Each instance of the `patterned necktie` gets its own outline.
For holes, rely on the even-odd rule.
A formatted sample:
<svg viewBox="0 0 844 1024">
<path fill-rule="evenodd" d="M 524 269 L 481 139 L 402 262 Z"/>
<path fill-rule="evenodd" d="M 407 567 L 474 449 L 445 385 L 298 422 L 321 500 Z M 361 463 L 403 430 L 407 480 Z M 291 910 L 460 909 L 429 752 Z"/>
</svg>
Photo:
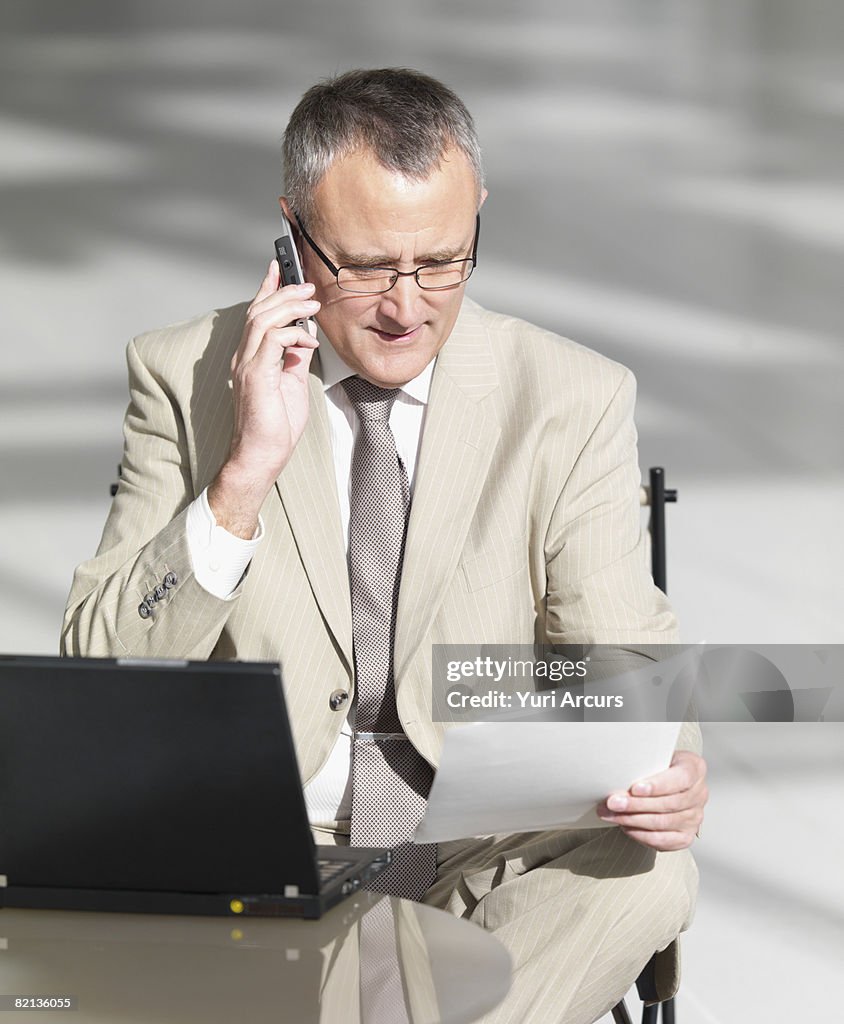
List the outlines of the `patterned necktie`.
<svg viewBox="0 0 844 1024">
<path fill-rule="evenodd" d="M 385 390 L 355 376 L 342 383 L 361 422 L 352 461 L 349 537 L 349 563 L 357 700 L 352 768 L 351 845 L 394 847 L 393 864 L 368 884 L 371 889 L 411 899 L 420 899 L 436 878 L 436 845 L 413 845 L 407 841 L 423 815 L 434 772 L 405 736 L 397 711 L 393 672 L 394 631 L 409 506 L 409 486 L 389 424 L 390 411 L 400 389 Z"/>
</svg>

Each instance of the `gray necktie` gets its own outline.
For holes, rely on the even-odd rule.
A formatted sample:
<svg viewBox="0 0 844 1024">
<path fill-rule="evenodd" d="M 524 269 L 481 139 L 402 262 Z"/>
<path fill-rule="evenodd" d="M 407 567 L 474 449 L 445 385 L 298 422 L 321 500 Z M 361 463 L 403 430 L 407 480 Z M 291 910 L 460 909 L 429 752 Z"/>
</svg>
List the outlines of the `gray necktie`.
<svg viewBox="0 0 844 1024">
<path fill-rule="evenodd" d="M 415 846 L 407 841 L 422 817 L 434 771 L 406 737 L 397 712 L 393 672 L 394 632 L 409 503 L 408 483 L 389 424 L 390 411 L 399 391 L 382 389 L 356 376 L 343 383 L 360 422 L 352 463 L 349 535 L 349 562 L 357 700 L 352 771 L 353 781 L 351 840 L 353 846 L 385 846 L 394 848 L 393 864 L 369 884 L 370 889 L 419 900 L 436 878 L 436 846 Z"/>
</svg>

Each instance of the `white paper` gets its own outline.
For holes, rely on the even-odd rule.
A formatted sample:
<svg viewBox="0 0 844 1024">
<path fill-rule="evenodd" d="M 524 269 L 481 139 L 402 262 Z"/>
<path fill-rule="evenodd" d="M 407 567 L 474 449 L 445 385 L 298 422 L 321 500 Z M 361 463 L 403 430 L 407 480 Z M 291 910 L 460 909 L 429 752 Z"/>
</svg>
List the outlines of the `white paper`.
<svg viewBox="0 0 844 1024">
<path fill-rule="evenodd" d="M 440 764 L 428 800 L 426 812 L 412 839 L 417 842 L 435 842 L 497 833 L 569 827 L 598 827 L 610 825 L 599 818 L 594 808 L 612 792 L 625 791 L 636 781 L 668 768 L 681 726 L 676 722 L 586 722 L 483 722 L 455 727 L 446 732 Z"/>
</svg>

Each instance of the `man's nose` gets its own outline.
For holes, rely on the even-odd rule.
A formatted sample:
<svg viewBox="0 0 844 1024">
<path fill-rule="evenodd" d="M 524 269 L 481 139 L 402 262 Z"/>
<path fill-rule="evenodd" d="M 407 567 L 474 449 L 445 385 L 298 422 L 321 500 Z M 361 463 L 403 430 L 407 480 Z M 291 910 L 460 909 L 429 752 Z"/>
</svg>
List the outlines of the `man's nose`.
<svg viewBox="0 0 844 1024">
<path fill-rule="evenodd" d="M 423 292 L 419 286 L 414 275 L 399 277 L 391 290 L 382 295 L 382 312 L 400 326 L 411 329 L 417 325 L 419 309 L 424 300 Z"/>
</svg>

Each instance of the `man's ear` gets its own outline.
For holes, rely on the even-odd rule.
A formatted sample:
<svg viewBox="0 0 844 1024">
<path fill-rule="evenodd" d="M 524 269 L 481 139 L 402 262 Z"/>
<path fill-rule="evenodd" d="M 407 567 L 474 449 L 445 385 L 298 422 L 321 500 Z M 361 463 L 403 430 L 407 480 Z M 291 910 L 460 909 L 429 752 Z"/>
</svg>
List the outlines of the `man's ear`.
<svg viewBox="0 0 844 1024">
<path fill-rule="evenodd" d="M 483 188 L 481 193 L 480 200 L 478 206 L 478 212 L 480 209 L 483 205 L 488 195 L 488 190 L 485 188 Z"/>
<path fill-rule="evenodd" d="M 281 196 L 279 199 L 279 203 L 281 210 L 294 227 L 296 223 L 293 213 L 286 196 Z"/>
</svg>

